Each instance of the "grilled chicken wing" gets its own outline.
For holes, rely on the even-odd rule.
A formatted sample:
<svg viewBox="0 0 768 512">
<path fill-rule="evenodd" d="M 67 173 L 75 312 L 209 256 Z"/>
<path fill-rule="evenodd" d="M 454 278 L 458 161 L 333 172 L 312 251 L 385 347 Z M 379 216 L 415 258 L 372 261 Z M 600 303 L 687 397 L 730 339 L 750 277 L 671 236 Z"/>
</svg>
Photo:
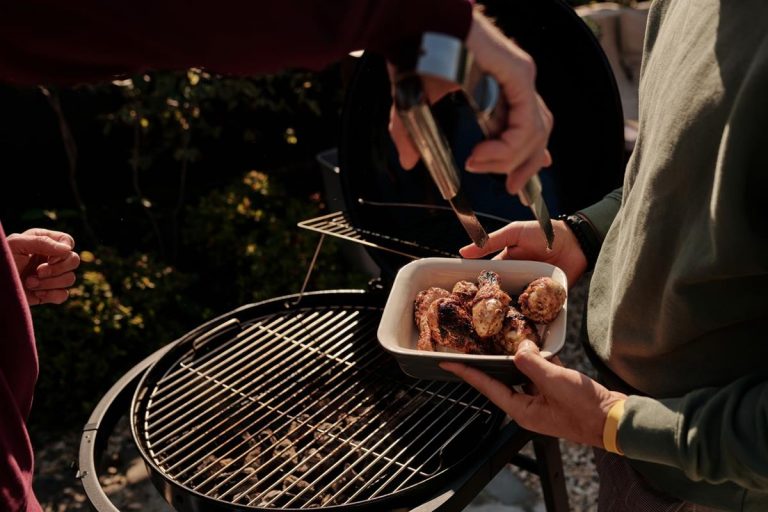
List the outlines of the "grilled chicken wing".
<svg viewBox="0 0 768 512">
<path fill-rule="evenodd" d="M 469 304 L 474 298 L 478 291 L 478 287 L 474 282 L 462 280 L 455 283 L 454 287 L 452 289 L 452 295 L 459 300 L 467 304 Z"/>
<path fill-rule="evenodd" d="M 449 297 L 452 294 L 443 288 L 435 287 L 431 287 L 418 293 L 414 302 L 414 306 L 416 323 L 420 324 L 420 319 L 427 311 L 432 302 L 439 298 Z"/>
<path fill-rule="evenodd" d="M 531 282 L 519 297 L 518 300 L 522 313 L 535 322 L 540 323 L 550 323 L 556 318 L 563 306 L 566 300 L 566 290 L 561 284 L 549 277 L 540 277 Z"/>
<path fill-rule="evenodd" d="M 427 318 L 431 333 L 431 337 L 437 349 L 446 349 L 466 353 L 482 353 L 472 329 L 472 320 L 466 305 L 453 297 L 439 298 L 431 304 L 427 313 Z"/>
<path fill-rule="evenodd" d="M 513 307 L 510 307 L 505 317 L 501 332 L 494 338 L 493 345 L 497 353 L 507 355 L 514 355 L 522 341 L 526 339 L 530 340 L 540 346 L 541 342 L 537 329 L 534 323 Z"/>
<path fill-rule="evenodd" d="M 488 338 L 496 335 L 501 331 L 511 298 L 499 287 L 499 276 L 493 271 L 482 271 L 478 278 L 479 288 L 471 304 L 472 323 L 478 336 L 482 338 Z"/>
<path fill-rule="evenodd" d="M 429 325 L 427 318 L 427 311 L 432 303 L 439 298 L 445 298 L 451 295 L 447 290 L 437 287 L 432 287 L 418 293 L 414 303 L 414 311 L 415 321 L 419 331 L 419 337 L 417 343 L 417 349 L 429 351 L 434 351 L 434 348 Z"/>
<path fill-rule="evenodd" d="M 432 338 L 431 329 L 428 320 L 427 314 L 425 312 L 419 319 L 417 324 L 419 331 L 419 335 L 416 346 L 418 350 L 431 351 L 435 350 Z"/>
</svg>

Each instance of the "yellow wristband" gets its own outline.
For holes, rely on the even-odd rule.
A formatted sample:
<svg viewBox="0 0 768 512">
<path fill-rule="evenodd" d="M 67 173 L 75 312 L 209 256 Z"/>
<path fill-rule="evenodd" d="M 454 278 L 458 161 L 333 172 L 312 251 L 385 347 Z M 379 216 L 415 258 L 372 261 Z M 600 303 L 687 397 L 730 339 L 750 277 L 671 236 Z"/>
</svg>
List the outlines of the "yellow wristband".
<svg viewBox="0 0 768 512">
<path fill-rule="evenodd" d="M 623 415 L 624 411 L 625 400 L 619 400 L 613 404 L 609 410 L 603 429 L 603 442 L 605 450 L 616 454 L 623 455 L 623 453 L 618 446 L 617 439 L 619 422 Z"/>
</svg>

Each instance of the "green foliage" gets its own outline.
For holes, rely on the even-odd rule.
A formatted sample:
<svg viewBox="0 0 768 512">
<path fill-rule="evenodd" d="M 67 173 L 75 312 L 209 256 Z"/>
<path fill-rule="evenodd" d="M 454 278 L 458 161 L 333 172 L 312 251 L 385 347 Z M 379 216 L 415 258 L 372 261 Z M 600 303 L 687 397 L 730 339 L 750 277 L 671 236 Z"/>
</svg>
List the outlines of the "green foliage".
<svg viewBox="0 0 768 512">
<path fill-rule="evenodd" d="M 323 213 L 322 180 L 313 156 L 334 144 L 342 93 L 336 75 L 299 72 L 251 78 L 221 78 L 198 69 L 136 76 L 110 84 L 51 92 L 52 104 L 60 101 L 59 124 L 90 127 L 72 130 L 67 155 L 79 155 L 77 160 L 64 161 L 59 175 L 68 175 L 72 202 L 54 206 L 43 195 L 37 204 L 23 203 L 17 223 L 26 227 L 34 225 L 71 232 L 78 241 L 78 250 L 85 255 L 70 300 L 61 307 L 47 306 L 33 308 L 41 369 L 30 425 L 37 440 L 82 427 L 97 400 L 124 372 L 152 352 L 209 319 L 243 304 L 299 291 L 320 235 L 297 228 L 297 222 Z M 364 288 L 367 277 L 342 267 L 338 241 L 325 241 L 307 289 Z M 98 115 L 73 121 L 67 105 L 75 101 Z M 107 173 L 102 162 L 88 158 L 106 145 Z M 50 191 L 51 197 L 60 202 L 61 191 Z"/>
<path fill-rule="evenodd" d="M 163 263 L 151 254 L 138 253 L 122 256 L 108 246 L 84 252 L 77 284 L 71 291 L 70 299 L 61 307 L 44 306 L 33 308 L 41 365 L 39 383 L 31 422 L 36 438 L 46 438 L 60 429 L 80 426 L 100 396 L 130 367 L 161 346 L 176 339 L 190 329 L 237 306 L 299 291 L 318 241 L 318 235 L 296 228 L 296 222 L 319 214 L 322 206 L 318 195 L 298 197 L 286 188 L 279 173 L 273 177 L 261 172 L 249 171 L 241 178 L 200 198 L 198 204 L 189 207 L 183 233 L 184 270 Z M 338 241 L 329 240 L 324 243 L 307 289 L 360 288 L 366 285 L 366 275 L 342 268 Z"/>
<path fill-rule="evenodd" d="M 38 436 L 54 433 L 60 428 L 83 422 L 100 396 L 128 368 L 160 346 L 176 338 L 196 316 L 199 307 L 185 299 L 184 293 L 194 278 L 158 262 L 145 253 L 121 257 L 108 248 L 98 248 L 95 257 L 90 251 L 84 252 L 78 282 L 71 290 L 69 300 L 60 307 L 40 306 L 33 309 L 40 364 L 40 373 L 31 423 Z"/>
<path fill-rule="evenodd" d="M 304 197 L 288 193 L 279 175 L 271 177 L 262 172 L 250 171 L 241 180 L 201 198 L 200 203 L 189 211 L 184 233 L 185 245 L 196 251 L 195 266 L 205 269 L 207 291 L 230 306 L 257 301 L 299 291 L 320 235 L 298 229 L 295 223 L 321 214 L 321 205 L 317 194 Z M 333 239 L 324 243 L 313 273 L 310 289 L 324 289 L 366 285 L 364 276 L 342 270 L 338 242 Z"/>
</svg>

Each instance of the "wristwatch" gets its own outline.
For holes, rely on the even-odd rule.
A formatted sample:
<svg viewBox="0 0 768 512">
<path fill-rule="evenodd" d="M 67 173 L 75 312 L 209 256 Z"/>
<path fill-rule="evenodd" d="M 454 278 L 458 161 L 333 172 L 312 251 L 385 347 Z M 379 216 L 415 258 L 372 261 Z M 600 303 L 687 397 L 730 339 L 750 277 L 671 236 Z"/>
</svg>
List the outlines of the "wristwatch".
<svg viewBox="0 0 768 512">
<path fill-rule="evenodd" d="M 574 234 L 587 260 L 588 264 L 587 270 L 593 270 L 601 247 L 601 240 L 596 230 L 590 221 L 580 213 L 578 212 L 572 214 L 562 214 L 556 218 L 563 221 Z"/>
</svg>

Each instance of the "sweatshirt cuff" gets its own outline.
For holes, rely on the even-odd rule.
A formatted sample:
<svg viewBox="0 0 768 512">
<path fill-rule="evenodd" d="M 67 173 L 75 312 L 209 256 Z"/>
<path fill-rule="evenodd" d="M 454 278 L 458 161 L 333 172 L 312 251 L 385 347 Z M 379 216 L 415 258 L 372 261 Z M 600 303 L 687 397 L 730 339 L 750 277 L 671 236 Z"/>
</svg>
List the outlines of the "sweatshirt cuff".
<svg viewBox="0 0 768 512">
<path fill-rule="evenodd" d="M 619 423 L 618 436 L 618 443 L 624 453 L 628 458 L 672 466 L 677 466 L 677 455 L 679 451 L 677 439 L 678 435 L 680 415 L 677 411 L 679 399 L 668 399 L 660 401 L 649 398 L 636 396 L 630 396 L 625 403 L 624 413 Z"/>
<path fill-rule="evenodd" d="M 590 221 L 601 244 L 619 210 L 621 203 L 621 189 L 608 194 L 600 201 L 586 208 L 582 209 L 577 212 Z"/>
</svg>

